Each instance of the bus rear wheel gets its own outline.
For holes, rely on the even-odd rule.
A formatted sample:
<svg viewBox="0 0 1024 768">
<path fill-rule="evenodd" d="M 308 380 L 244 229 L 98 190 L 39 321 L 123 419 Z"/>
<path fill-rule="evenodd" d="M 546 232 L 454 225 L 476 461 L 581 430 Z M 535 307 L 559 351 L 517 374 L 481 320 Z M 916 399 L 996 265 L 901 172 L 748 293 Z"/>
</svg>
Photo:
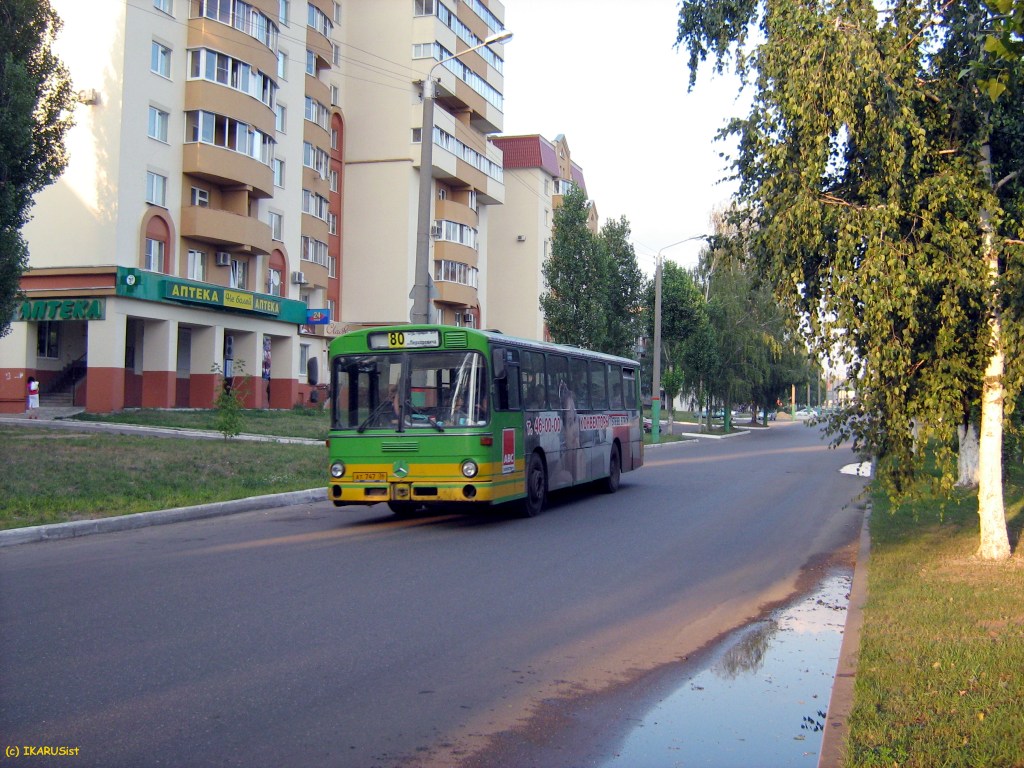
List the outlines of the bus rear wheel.
<svg viewBox="0 0 1024 768">
<path fill-rule="evenodd" d="M 543 460 L 538 453 L 533 453 L 529 460 L 526 475 L 526 498 L 521 501 L 521 512 L 523 517 L 534 517 L 542 511 L 546 503 L 547 489 L 546 469 Z"/>
<path fill-rule="evenodd" d="M 618 444 L 612 444 L 611 453 L 609 464 L 609 475 L 601 482 L 601 489 L 606 493 L 614 493 L 619 489 L 621 474 L 621 456 Z"/>
</svg>

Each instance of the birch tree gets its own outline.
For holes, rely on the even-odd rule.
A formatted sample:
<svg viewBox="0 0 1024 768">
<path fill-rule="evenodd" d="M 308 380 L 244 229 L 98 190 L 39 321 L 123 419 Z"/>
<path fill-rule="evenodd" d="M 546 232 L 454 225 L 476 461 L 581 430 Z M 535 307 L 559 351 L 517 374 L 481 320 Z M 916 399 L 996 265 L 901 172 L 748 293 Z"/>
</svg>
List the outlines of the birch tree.
<svg viewBox="0 0 1024 768">
<path fill-rule="evenodd" d="M 930 440 L 945 471 L 940 484 L 949 489 L 956 480 L 954 443 L 965 413 L 980 412 L 979 558 L 999 560 L 1010 555 L 1000 483 L 1005 364 L 1020 357 L 1004 348 L 1019 336 L 1004 327 L 1003 296 L 1007 268 L 1022 256 L 1010 245 L 1022 232 L 1018 154 L 1008 151 L 1022 139 L 1019 99 L 992 103 L 964 73 L 979 55 L 990 15 L 981 1 L 893 0 L 885 4 L 864 0 L 687 0 L 681 5 L 678 42 L 689 51 L 692 84 L 698 67 L 710 57 L 717 70 L 734 63 L 754 92 L 750 115 L 733 120 L 722 133 L 739 140 L 732 163 L 740 182 L 738 213 L 746 217 L 747 248 L 786 306 L 806 321 L 800 326 L 814 356 L 827 357 L 839 346 L 857 395 L 852 406 L 829 425 L 837 442 L 851 436 L 857 449 L 880 458 L 881 476 L 895 496 L 907 493 L 923 468 L 924 452 L 914 450 L 913 424 L 921 440 Z"/>
</svg>

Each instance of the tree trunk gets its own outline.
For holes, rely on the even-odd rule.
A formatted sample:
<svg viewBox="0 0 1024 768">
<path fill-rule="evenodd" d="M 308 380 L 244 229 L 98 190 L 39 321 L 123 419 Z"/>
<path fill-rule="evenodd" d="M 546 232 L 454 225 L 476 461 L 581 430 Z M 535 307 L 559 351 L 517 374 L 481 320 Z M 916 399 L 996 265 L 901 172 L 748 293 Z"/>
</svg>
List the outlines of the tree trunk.
<svg viewBox="0 0 1024 768">
<path fill-rule="evenodd" d="M 989 211 L 982 210 L 981 224 L 984 235 L 984 255 L 987 265 L 991 289 L 989 325 L 990 335 L 989 343 L 990 357 L 984 373 L 981 403 L 981 430 L 979 440 L 979 477 L 978 508 L 980 531 L 980 543 L 976 555 L 983 560 L 1000 560 L 1008 558 L 1010 553 L 1002 490 L 1002 460 L 1004 377 L 1004 353 L 998 291 L 997 287 L 999 278 L 998 254 L 994 246 Z M 982 167 L 991 180 L 990 145 L 986 142 L 982 147 Z"/>
<path fill-rule="evenodd" d="M 978 433 L 973 423 L 969 422 L 963 425 L 958 426 L 957 430 L 958 438 L 958 478 L 956 486 L 963 488 L 977 488 L 979 480 L 979 442 Z"/>
</svg>

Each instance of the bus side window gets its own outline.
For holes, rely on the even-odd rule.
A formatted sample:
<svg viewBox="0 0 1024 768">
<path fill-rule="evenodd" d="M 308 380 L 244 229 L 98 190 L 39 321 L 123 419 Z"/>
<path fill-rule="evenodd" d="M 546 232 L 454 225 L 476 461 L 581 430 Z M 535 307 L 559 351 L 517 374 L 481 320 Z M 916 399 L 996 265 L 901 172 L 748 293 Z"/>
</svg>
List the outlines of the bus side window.
<svg viewBox="0 0 1024 768">
<path fill-rule="evenodd" d="M 544 410 L 547 406 L 545 382 L 544 357 L 541 353 L 522 351 L 521 358 L 522 395 L 524 406 L 527 410 Z"/>
<path fill-rule="evenodd" d="M 575 405 L 578 410 L 585 410 L 591 408 L 590 393 L 587 377 L 587 361 L 576 358 L 570 358 L 570 366 L 572 382 L 572 389 L 575 399 Z"/>
<path fill-rule="evenodd" d="M 621 366 L 615 365 L 608 365 L 609 395 L 609 407 L 612 409 L 621 409 L 624 407 L 622 386 L 622 370 Z"/>
<path fill-rule="evenodd" d="M 589 365 L 591 403 L 591 407 L 596 410 L 604 410 L 608 408 L 608 394 L 606 376 L 607 366 L 604 362 L 591 361 Z"/>
<path fill-rule="evenodd" d="M 520 410 L 521 406 L 520 397 L 520 379 L 521 379 L 518 350 L 498 348 L 494 351 L 502 356 L 504 372 L 494 378 L 494 391 L 495 397 L 494 404 L 495 410 Z"/>
<path fill-rule="evenodd" d="M 637 406 L 636 391 L 636 373 L 634 369 L 630 368 L 623 368 L 622 374 L 623 384 L 624 408 L 631 410 L 636 410 Z"/>
<path fill-rule="evenodd" d="M 573 401 L 572 385 L 569 376 L 568 359 L 560 355 L 547 355 L 547 381 L 546 386 L 549 408 L 565 410 L 569 408 L 569 403 Z"/>
</svg>

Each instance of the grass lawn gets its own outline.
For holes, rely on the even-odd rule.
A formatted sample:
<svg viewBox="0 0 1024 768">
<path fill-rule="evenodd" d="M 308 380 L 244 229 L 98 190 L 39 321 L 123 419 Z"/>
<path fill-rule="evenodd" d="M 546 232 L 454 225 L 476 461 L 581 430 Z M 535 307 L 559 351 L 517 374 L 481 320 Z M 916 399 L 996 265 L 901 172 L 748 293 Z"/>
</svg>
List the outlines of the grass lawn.
<svg viewBox="0 0 1024 768">
<path fill-rule="evenodd" d="M 114 435 L 4 426 L 0 428 L 0 529 L 104 517 L 327 486 L 326 447 L 217 440 L 201 440 Z"/>
<path fill-rule="evenodd" d="M 317 439 L 326 439 L 330 423 L 330 413 L 329 409 L 309 408 L 296 408 L 291 410 L 245 410 L 241 411 L 242 432 L 246 433 Z M 212 410 L 200 410 L 131 409 L 113 414 L 79 414 L 75 420 L 212 430 L 216 431 L 216 412 Z"/>
<path fill-rule="evenodd" d="M 978 544 L 977 497 L 968 494 L 945 505 L 931 498 L 892 510 L 883 495 L 875 495 L 870 527 L 872 543 L 868 591 L 846 765 L 851 767 L 1024 766 L 1024 558 L 1019 555 L 1004 564 L 985 563 L 972 558 Z M 1005 502 L 1012 543 L 1017 547 L 1024 519 L 1024 470 L 1018 465 L 1007 467 Z"/>
</svg>

